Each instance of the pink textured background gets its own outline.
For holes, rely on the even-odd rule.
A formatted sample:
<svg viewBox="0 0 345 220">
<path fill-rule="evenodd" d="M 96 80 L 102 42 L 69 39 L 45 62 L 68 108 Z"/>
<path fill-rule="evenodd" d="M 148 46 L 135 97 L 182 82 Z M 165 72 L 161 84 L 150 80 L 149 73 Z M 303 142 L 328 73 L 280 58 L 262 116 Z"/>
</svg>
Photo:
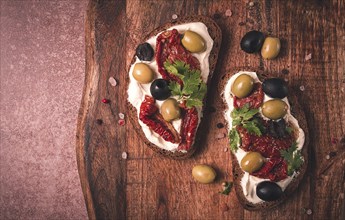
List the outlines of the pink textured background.
<svg viewBox="0 0 345 220">
<path fill-rule="evenodd" d="M 85 62 L 84 49 L 84 22 L 87 4 L 86 0 L 75 0 L 71 1 L 53 0 L 34 1 L 28 0 L 1 0 L 1 39 L 0 112 L 1 116 L 0 153 L 0 219 L 87 219 L 87 215 L 77 170 L 75 150 L 75 141 L 76 121 L 83 87 Z"/>
</svg>

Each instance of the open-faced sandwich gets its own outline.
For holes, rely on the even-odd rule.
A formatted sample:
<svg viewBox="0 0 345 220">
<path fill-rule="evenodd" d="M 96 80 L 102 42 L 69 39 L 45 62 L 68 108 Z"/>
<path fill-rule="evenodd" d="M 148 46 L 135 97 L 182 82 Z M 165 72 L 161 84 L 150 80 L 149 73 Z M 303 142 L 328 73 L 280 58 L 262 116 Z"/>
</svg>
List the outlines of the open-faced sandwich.
<svg viewBox="0 0 345 220">
<path fill-rule="evenodd" d="M 229 131 L 229 139 L 231 151 L 234 183 L 237 196 L 241 204 L 248 210 L 260 210 L 278 205 L 288 197 L 298 186 L 306 170 L 308 158 L 307 154 L 308 136 L 305 116 L 298 103 L 296 96 L 288 93 L 287 83 L 282 78 L 265 78 L 259 73 L 248 71 L 241 71 L 237 69 L 233 72 L 229 73 L 223 77 L 221 82 L 222 96 L 226 110 L 225 117 Z"/>
<path fill-rule="evenodd" d="M 213 75 L 218 56 L 221 40 L 221 32 L 218 26 L 212 19 L 201 16 L 193 16 L 180 19 L 172 23 L 167 24 L 155 30 L 137 47 L 128 72 L 128 95 L 129 117 L 139 135 L 150 148 L 166 156 L 176 159 L 186 158 L 193 154 L 199 134 L 203 126 L 202 120 L 207 88 Z"/>
</svg>

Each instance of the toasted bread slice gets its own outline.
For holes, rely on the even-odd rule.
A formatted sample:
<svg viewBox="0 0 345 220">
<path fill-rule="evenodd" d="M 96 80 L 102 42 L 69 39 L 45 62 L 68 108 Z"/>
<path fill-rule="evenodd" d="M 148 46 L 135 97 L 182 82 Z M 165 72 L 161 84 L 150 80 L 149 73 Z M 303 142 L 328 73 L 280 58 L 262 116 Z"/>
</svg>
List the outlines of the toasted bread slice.
<svg viewBox="0 0 345 220">
<path fill-rule="evenodd" d="M 211 19 L 207 17 L 201 16 L 191 16 L 178 19 L 172 22 L 166 24 L 154 30 L 145 38 L 137 44 L 143 43 L 151 37 L 156 35 L 163 31 L 164 31 L 173 26 L 187 23 L 196 22 L 200 22 L 206 25 L 210 36 L 213 40 L 213 47 L 210 53 L 209 58 L 209 73 L 207 83 L 207 87 L 209 88 L 214 72 L 217 61 L 222 38 L 221 30 L 215 22 Z M 195 152 L 196 148 L 195 146 L 199 146 L 200 133 L 201 135 L 206 127 L 202 118 L 197 130 L 193 146 L 187 152 L 177 151 L 171 151 L 163 149 L 157 146 L 148 140 L 142 130 L 142 128 L 138 122 L 138 114 L 136 109 L 127 99 L 128 114 L 129 118 L 135 129 L 137 133 L 140 137 L 151 149 L 160 154 L 173 159 L 184 159 L 189 157 Z M 127 72 L 129 72 L 129 69 L 135 61 L 135 54 L 130 64 Z M 205 101 L 207 98 L 206 94 L 202 111 L 204 112 L 206 105 Z M 129 82 L 129 78 L 127 78 L 127 89 Z"/>
<path fill-rule="evenodd" d="M 270 209 L 277 206 L 287 199 L 297 188 L 301 182 L 307 169 L 308 163 L 308 151 L 309 137 L 307 123 L 305 115 L 299 103 L 296 95 L 294 94 L 292 89 L 289 89 L 290 93 L 288 94 L 288 98 L 291 108 L 291 113 L 298 121 L 299 126 L 304 131 L 305 137 L 305 141 L 301 152 L 304 158 L 304 163 L 299 169 L 299 173 L 290 183 L 284 191 L 283 195 L 277 200 L 273 201 L 263 201 L 263 202 L 254 204 L 247 200 L 243 192 L 241 184 L 241 180 L 245 172 L 240 168 L 240 163 L 231 150 L 232 169 L 234 186 L 236 191 L 237 196 L 239 201 L 245 209 L 250 210 L 261 210 Z M 227 73 L 222 76 L 219 85 L 219 94 L 221 94 L 223 101 L 223 106 L 225 110 L 229 108 L 228 107 L 224 99 L 224 94 L 225 87 L 229 80 L 231 76 L 240 71 L 245 71 L 256 72 L 261 82 L 269 75 L 264 71 L 246 67 L 236 67 L 238 68 L 233 68 L 227 71 Z M 228 126 L 226 119 L 226 126 Z"/>
</svg>

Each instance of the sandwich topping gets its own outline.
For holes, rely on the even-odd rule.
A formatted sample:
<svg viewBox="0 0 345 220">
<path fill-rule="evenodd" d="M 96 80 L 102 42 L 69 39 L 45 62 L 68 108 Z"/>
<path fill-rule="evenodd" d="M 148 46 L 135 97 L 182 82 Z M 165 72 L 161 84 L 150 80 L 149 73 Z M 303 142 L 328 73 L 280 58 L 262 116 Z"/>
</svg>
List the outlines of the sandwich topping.
<svg viewBox="0 0 345 220">
<path fill-rule="evenodd" d="M 200 22 L 195 22 L 174 26 L 152 37 L 142 44 L 137 47 L 135 61 L 130 67 L 129 74 L 128 101 L 136 108 L 138 115 L 138 121 L 147 139 L 160 148 L 171 151 L 178 151 L 187 152 L 194 143 L 196 132 L 202 117 L 202 111 L 203 103 L 207 88 L 206 84 L 208 79 L 209 71 L 209 56 L 213 46 L 213 41 L 208 32 L 206 25 Z"/>
<path fill-rule="evenodd" d="M 300 127 L 297 120 L 291 115 L 290 106 L 287 97 L 287 86 L 283 79 L 276 78 L 268 79 L 261 83 L 255 72 L 239 72 L 232 76 L 225 87 L 224 94 L 224 98 L 227 104 L 228 108 L 225 113 L 225 117 L 228 122 L 229 130 L 230 147 L 244 173 L 241 180 L 241 184 L 245 198 L 250 202 L 255 204 L 265 201 L 271 201 L 279 199 L 288 185 L 298 173 L 299 168 L 303 164 L 304 159 L 301 153 L 305 138 L 303 130 Z"/>
</svg>

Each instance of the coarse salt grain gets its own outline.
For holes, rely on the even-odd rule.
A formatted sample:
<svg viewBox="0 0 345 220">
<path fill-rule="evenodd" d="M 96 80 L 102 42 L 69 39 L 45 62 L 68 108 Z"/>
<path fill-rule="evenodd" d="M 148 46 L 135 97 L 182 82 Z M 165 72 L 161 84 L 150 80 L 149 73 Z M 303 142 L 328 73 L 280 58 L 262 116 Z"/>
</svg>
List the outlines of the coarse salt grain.
<svg viewBox="0 0 345 220">
<path fill-rule="evenodd" d="M 219 133 L 216 135 L 216 139 L 221 139 L 225 137 L 225 134 L 223 133 Z"/>
<path fill-rule="evenodd" d="M 251 7 L 255 6 L 254 5 L 254 2 L 250 2 L 249 5 Z"/>
<path fill-rule="evenodd" d="M 311 215 L 312 214 L 312 210 L 310 209 L 309 208 L 306 212 L 307 215 Z"/>
<path fill-rule="evenodd" d="M 229 8 L 228 10 L 226 10 L 225 14 L 227 17 L 231 17 L 232 16 L 232 12 Z"/>
<path fill-rule="evenodd" d="M 174 20 L 178 18 L 178 15 L 177 14 L 173 14 L 172 16 L 172 20 L 173 18 Z"/>
<path fill-rule="evenodd" d="M 300 86 L 300 90 L 303 91 L 305 90 L 305 88 L 302 84 L 302 86 Z"/>
<path fill-rule="evenodd" d="M 330 159 L 330 155 L 326 155 L 326 159 L 329 160 Z"/>
<path fill-rule="evenodd" d="M 128 153 L 124 152 L 123 151 L 122 156 L 123 159 L 127 159 L 127 154 Z"/>
<path fill-rule="evenodd" d="M 121 126 L 125 125 L 125 120 L 124 119 L 120 119 L 119 121 L 118 119 L 118 124 Z"/>
<path fill-rule="evenodd" d="M 310 52 L 309 54 L 305 56 L 305 60 L 307 61 L 312 59 L 312 54 Z"/>
<path fill-rule="evenodd" d="M 125 117 L 126 116 L 122 113 L 119 113 L 118 115 L 120 119 L 124 119 Z"/>
<path fill-rule="evenodd" d="M 226 146 L 223 151 L 226 152 L 228 151 L 228 148 Z"/>
<path fill-rule="evenodd" d="M 114 77 L 110 77 L 108 81 L 109 81 L 109 82 L 114 88 L 117 84 L 117 82 L 115 78 Z"/>
</svg>

